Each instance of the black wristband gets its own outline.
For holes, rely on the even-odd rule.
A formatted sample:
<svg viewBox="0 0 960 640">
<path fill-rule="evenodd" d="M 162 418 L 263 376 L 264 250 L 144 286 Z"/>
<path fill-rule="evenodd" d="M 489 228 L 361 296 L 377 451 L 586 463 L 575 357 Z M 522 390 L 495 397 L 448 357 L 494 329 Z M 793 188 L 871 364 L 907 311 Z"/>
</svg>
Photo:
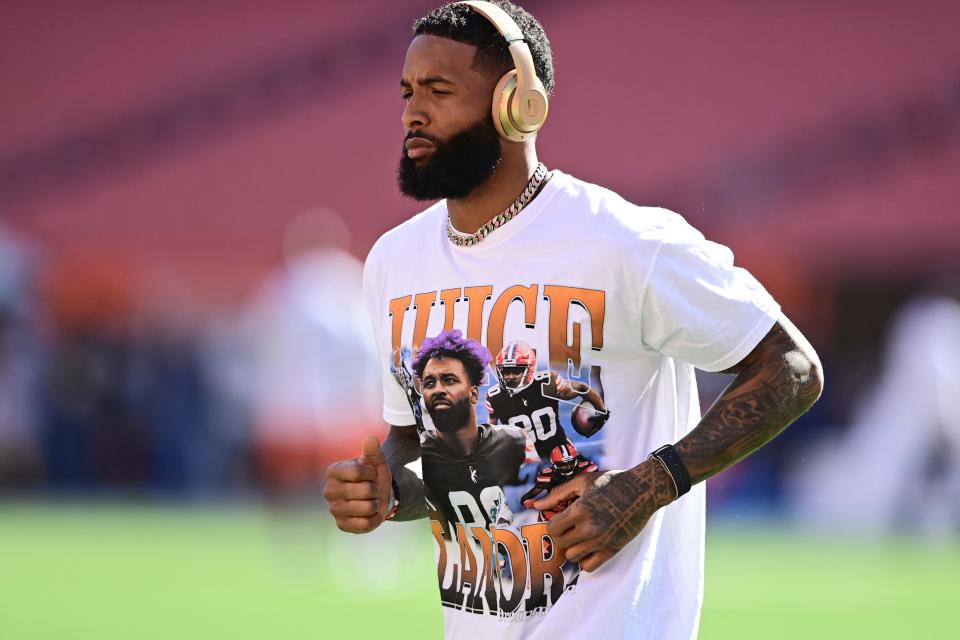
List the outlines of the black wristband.
<svg viewBox="0 0 960 640">
<path fill-rule="evenodd" d="M 689 473 L 686 467 L 680 458 L 673 445 L 667 444 L 652 452 L 649 457 L 658 459 L 663 465 L 672 479 L 675 485 L 678 498 L 690 491 L 691 485 L 691 481 Z"/>
</svg>

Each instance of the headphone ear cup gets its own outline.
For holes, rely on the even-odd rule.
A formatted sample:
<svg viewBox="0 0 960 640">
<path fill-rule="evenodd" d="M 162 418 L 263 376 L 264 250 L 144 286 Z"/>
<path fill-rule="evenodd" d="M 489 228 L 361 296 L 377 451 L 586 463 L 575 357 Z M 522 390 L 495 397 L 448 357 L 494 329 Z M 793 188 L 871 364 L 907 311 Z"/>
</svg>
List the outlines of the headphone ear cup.
<svg viewBox="0 0 960 640">
<path fill-rule="evenodd" d="M 493 92 L 492 115 L 495 126 L 499 134 L 505 139 L 512 142 L 522 142 L 531 138 L 542 126 L 545 121 L 548 109 L 546 94 L 539 82 L 535 88 L 526 92 L 524 96 L 517 96 L 517 73 L 515 68 L 502 76 Z"/>
<path fill-rule="evenodd" d="M 541 83 L 537 80 L 534 87 L 519 95 L 516 90 L 510 101 L 510 111 L 511 119 L 519 129 L 526 133 L 533 134 L 541 128 L 545 121 L 548 108 L 548 103 L 545 91 Z"/>
<path fill-rule="evenodd" d="M 519 142 L 524 140 L 522 133 L 515 128 L 511 122 L 509 104 L 517 86 L 515 70 L 510 70 L 502 76 L 492 94 L 492 118 L 499 135 L 508 141 Z"/>
</svg>

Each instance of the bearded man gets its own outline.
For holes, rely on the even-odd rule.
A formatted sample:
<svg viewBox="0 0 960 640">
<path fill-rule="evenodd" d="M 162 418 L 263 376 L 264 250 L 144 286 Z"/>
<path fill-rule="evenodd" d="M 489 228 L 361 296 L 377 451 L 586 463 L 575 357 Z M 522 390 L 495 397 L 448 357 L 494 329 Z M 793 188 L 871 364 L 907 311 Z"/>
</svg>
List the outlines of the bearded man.
<svg viewBox="0 0 960 640">
<path fill-rule="evenodd" d="M 820 363 L 814 350 L 754 276 L 734 265 L 732 251 L 708 240 L 674 211 L 634 205 L 609 190 L 544 166 L 537 156 L 536 137 L 546 118 L 554 80 L 551 47 L 540 24 L 527 12 L 506 1 L 446 4 L 416 22 L 400 80 L 404 142 L 399 172 L 400 191 L 413 198 L 441 200 L 380 238 L 366 260 L 364 286 L 384 374 L 384 418 L 391 427 L 382 451 L 376 437 L 367 437 L 362 457 L 330 467 L 325 494 L 339 528 L 356 533 L 371 531 L 391 515 L 401 520 L 427 516 L 431 479 L 410 470 L 421 456 L 421 443 L 407 396 L 393 376 L 405 352 L 416 354 L 427 336 L 455 327 L 496 354 L 510 340 L 521 340 L 536 351 L 538 361 L 572 380 L 601 389 L 610 419 L 596 433 L 569 434 L 578 450 L 589 443 L 598 471 L 577 474 L 503 523 L 470 529 L 457 554 L 438 546 L 442 600 L 447 638 L 549 640 L 581 636 L 670 640 L 696 638 L 702 597 L 705 523 L 705 480 L 754 452 L 809 408 L 823 389 Z M 694 369 L 734 374 L 732 382 L 704 416 L 700 415 Z M 538 515 L 570 504 L 545 524 Z M 490 573 L 478 571 L 479 555 L 489 560 Z"/>
</svg>

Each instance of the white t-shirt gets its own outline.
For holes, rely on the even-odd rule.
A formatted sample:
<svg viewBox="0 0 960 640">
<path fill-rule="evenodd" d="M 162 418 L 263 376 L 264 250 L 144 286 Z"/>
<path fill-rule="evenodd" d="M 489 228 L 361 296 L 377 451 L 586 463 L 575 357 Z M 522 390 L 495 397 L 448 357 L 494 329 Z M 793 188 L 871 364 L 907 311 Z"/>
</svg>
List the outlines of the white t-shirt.
<svg viewBox="0 0 960 640">
<path fill-rule="evenodd" d="M 597 638 L 689 639 L 696 636 L 702 595 L 706 488 L 702 482 L 676 502 L 657 512 L 638 536 L 596 572 L 588 573 L 561 559 L 545 536 L 546 525 L 540 512 L 523 509 L 520 497 L 530 488 L 539 468 L 550 466 L 550 450 L 559 442 L 570 442 L 584 458 L 604 469 L 625 469 L 641 463 L 653 449 L 684 437 L 700 420 L 693 367 L 716 372 L 737 364 L 760 342 L 779 316 L 779 306 L 749 272 L 734 266 L 731 250 L 709 241 L 672 211 L 633 205 L 611 191 L 556 171 L 542 191 L 518 216 L 473 247 L 456 247 L 445 238 L 446 202 L 442 200 L 384 235 L 372 249 L 365 265 L 364 287 L 384 371 L 384 420 L 397 426 L 415 423 L 406 394 L 392 372 L 399 359 L 408 364 L 422 341 L 452 327 L 487 346 L 494 358 L 505 344 L 514 356 L 518 340 L 536 352 L 536 370 L 527 386 L 512 389 L 490 365 L 478 410 L 478 421 L 495 423 L 473 459 L 448 459 L 430 436 L 430 417 L 423 411 L 429 440 L 423 460 L 438 562 L 438 574 L 447 638 L 513 638 L 557 640 L 578 629 Z M 591 399 L 610 413 L 603 427 L 588 437 L 590 409 L 577 406 Z M 556 398 L 557 379 L 580 382 L 574 399 Z M 526 435 L 526 454 L 517 458 L 515 452 L 517 431 Z M 510 481 L 504 481 L 504 460 L 520 467 Z"/>
</svg>

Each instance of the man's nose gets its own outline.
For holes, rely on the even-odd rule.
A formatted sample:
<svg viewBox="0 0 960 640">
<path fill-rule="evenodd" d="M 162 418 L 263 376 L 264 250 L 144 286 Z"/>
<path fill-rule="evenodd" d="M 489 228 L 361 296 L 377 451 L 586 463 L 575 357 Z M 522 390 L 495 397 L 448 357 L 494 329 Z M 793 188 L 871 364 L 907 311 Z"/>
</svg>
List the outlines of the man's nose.
<svg viewBox="0 0 960 640">
<path fill-rule="evenodd" d="M 415 94 L 408 99 L 402 114 L 402 123 L 404 128 L 408 131 L 413 131 L 428 126 L 430 122 L 428 115 L 423 107 L 423 101 Z"/>
</svg>

